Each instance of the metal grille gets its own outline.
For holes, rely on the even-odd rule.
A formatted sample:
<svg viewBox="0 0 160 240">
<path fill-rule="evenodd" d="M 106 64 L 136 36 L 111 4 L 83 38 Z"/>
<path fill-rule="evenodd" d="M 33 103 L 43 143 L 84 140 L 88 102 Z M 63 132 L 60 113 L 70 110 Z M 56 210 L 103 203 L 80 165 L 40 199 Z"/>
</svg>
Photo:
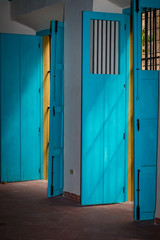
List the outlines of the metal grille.
<svg viewBox="0 0 160 240">
<path fill-rule="evenodd" d="M 91 58 L 90 56 L 91 61 L 90 70 L 92 74 L 119 74 L 119 22 L 117 21 L 96 20 L 91 20 L 91 24 L 90 43 L 91 48 L 90 52 Z"/>
<path fill-rule="evenodd" d="M 142 70 L 160 70 L 160 9 L 158 9 L 144 8 L 142 12 Z"/>
</svg>

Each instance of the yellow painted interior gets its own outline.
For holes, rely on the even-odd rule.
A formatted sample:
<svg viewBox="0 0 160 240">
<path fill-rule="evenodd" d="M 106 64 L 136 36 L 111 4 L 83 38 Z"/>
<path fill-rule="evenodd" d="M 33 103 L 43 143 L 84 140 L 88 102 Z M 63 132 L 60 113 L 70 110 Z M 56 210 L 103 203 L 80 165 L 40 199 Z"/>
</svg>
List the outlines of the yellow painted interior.
<svg viewBox="0 0 160 240">
<path fill-rule="evenodd" d="M 128 140 L 128 201 L 133 201 L 133 34 L 132 21 L 132 17 L 130 17 L 129 43 L 129 123 L 128 127 L 129 131 Z"/>
<path fill-rule="evenodd" d="M 48 108 L 50 104 L 50 72 L 47 71 L 50 71 L 50 37 L 48 36 L 44 36 L 43 39 L 43 177 L 44 179 L 48 179 L 48 162 L 49 138 L 49 108 Z"/>
</svg>

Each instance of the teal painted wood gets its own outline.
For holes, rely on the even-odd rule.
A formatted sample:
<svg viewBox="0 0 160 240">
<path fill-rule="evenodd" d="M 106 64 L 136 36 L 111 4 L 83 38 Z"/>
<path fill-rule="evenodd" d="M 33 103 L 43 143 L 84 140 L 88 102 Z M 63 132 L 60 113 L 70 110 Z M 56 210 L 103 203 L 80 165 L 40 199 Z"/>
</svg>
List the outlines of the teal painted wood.
<svg viewBox="0 0 160 240">
<path fill-rule="evenodd" d="M 20 68 L 19 53 L 19 37 L 16 35 L 5 34 L 1 34 L 1 45 L 0 50 L 1 56 L 1 94 L 0 92 L 1 100 L 1 181 L 11 182 L 14 181 L 20 181 L 20 83 L 19 72 Z"/>
<path fill-rule="evenodd" d="M 41 100 L 41 87 L 42 77 L 41 73 L 42 69 L 42 38 L 37 36 L 21 36 L 20 49 L 21 62 L 20 60 L 21 68 L 21 77 L 20 75 L 21 83 L 20 82 L 21 90 L 21 149 L 21 181 L 28 180 L 33 180 L 40 179 L 41 175 L 40 176 L 41 168 L 41 133 L 43 132 L 41 128 L 42 111 Z"/>
<path fill-rule="evenodd" d="M 126 182 L 126 170 L 128 167 L 127 162 L 126 149 L 128 147 L 122 135 L 126 132 L 126 99 L 127 99 L 124 86 L 126 82 L 126 68 L 127 68 L 125 60 L 126 55 L 124 43 L 124 36 L 126 36 L 124 25 L 126 23 L 124 15 L 120 14 L 101 13 L 89 12 L 83 12 L 83 60 L 82 64 L 83 68 L 82 85 L 82 157 L 81 188 L 81 201 L 82 205 L 101 204 L 123 202 L 126 198 L 122 188 L 127 187 Z M 91 19 L 96 19 L 114 21 L 120 21 L 120 27 L 120 74 L 116 75 L 98 74 L 90 74 L 90 23 Z"/>
<path fill-rule="evenodd" d="M 42 136 L 39 132 L 39 128 L 42 124 L 42 99 L 39 90 L 42 84 L 42 48 L 39 48 L 39 42 L 42 47 L 41 37 L 34 36 L 7 34 L 1 34 L 1 181 L 11 182 L 18 181 L 40 179 L 41 175 L 38 170 L 42 168 L 42 153 L 41 148 L 42 140 Z"/>
<path fill-rule="evenodd" d="M 46 29 L 41 31 L 36 32 L 36 35 L 41 36 L 50 36 L 51 34 L 51 30 L 50 29 Z"/>
<path fill-rule="evenodd" d="M 125 164 L 125 201 L 128 201 L 128 137 L 129 131 L 128 133 L 129 117 L 129 73 L 129 40 L 130 42 L 129 35 L 129 27 L 130 21 L 131 9 L 129 8 L 125 10 L 124 11 L 124 15 L 125 21 L 124 19 L 126 26 L 126 30 L 124 34 L 125 55 L 126 56 L 125 59 L 125 92 L 126 90 L 125 99 L 125 137 L 126 141 L 125 148 L 126 159 Z"/>
<path fill-rule="evenodd" d="M 141 70 L 141 11 L 142 7 L 160 8 L 160 4 L 159 0 L 153 1 L 145 1 L 139 0 L 139 13 L 136 12 L 136 1 L 133 1 L 133 22 L 134 44 L 134 65 L 133 69 L 134 73 L 134 216 L 135 220 L 149 220 L 154 219 L 156 196 L 156 180 L 157 158 L 157 142 L 158 120 L 158 90 L 159 86 L 158 77 L 158 71 Z M 139 120 L 139 132 L 137 126 L 137 120 Z M 138 185 L 138 170 L 139 172 L 139 188 Z M 139 200 L 137 199 L 139 194 Z M 140 191 L 136 190 L 140 189 Z"/>
<path fill-rule="evenodd" d="M 64 97 L 64 27 L 63 23 L 53 21 L 52 24 L 51 52 L 51 67 L 50 90 L 50 111 L 49 134 L 49 157 L 48 178 L 48 197 L 56 196 L 62 194 L 63 188 L 63 119 Z"/>
</svg>

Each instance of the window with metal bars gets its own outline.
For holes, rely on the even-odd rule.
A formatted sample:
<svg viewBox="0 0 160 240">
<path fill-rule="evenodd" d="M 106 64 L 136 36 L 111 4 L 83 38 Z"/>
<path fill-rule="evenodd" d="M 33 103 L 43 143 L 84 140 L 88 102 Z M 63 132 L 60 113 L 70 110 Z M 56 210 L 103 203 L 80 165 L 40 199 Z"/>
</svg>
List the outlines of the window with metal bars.
<svg viewBox="0 0 160 240">
<path fill-rule="evenodd" d="M 119 22 L 117 21 L 95 20 L 91 20 L 90 35 L 90 72 L 93 74 L 119 74 Z"/>
<path fill-rule="evenodd" d="M 160 70 L 160 9 L 158 9 L 144 8 L 142 12 L 142 56 L 141 61 L 142 59 L 142 70 Z"/>
</svg>

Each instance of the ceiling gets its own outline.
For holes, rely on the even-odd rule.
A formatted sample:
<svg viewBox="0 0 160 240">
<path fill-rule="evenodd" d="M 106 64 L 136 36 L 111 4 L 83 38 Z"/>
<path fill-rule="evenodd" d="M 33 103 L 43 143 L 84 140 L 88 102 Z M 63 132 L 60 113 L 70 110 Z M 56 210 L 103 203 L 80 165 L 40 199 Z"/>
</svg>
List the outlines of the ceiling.
<svg viewBox="0 0 160 240">
<path fill-rule="evenodd" d="M 131 6 L 131 0 L 107 0 L 110 2 L 122 8 L 128 7 Z"/>
<path fill-rule="evenodd" d="M 65 0 L 41 0 L 41 1 L 44 5 L 44 1 L 46 1 L 47 6 L 43 7 L 42 6 L 38 9 L 33 10 L 29 12 L 18 13 L 12 16 L 14 20 L 27 26 L 35 30 L 35 31 L 39 31 L 50 28 L 50 24 L 51 20 L 65 21 L 64 20 L 64 6 Z M 105 0 L 112 3 L 118 6 L 118 7 L 125 8 L 130 6 L 131 2 L 131 0 Z M 24 4 L 23 6 L 21 1 L 21 5 L 24 9 Z M 17 7 L 20 6 L 18 3 Z M 20 0 L 16 0 L 17 2 Z M 23 0 L 24 2 L 27 0 Z M 36 1 L 37 0 L 33 1 L 36 2 Z M 54 5 L 53 3 L 54 1 Z"/>
<path fill-rule="evenodd" d="M 57 20 L 63 22 L 64 18 L 64 10 L 63 5 L 58 3 L 59 4 L 54 4 L 38 9 L 25 14 L 16 16 L 14 20 L 18 21 L 18 22 L 23 24 L 35 30 L 36 32 L 39 31 L 43 30 L 48 29 L 50 28 L 50 24 L 51 20 Z"/>
</svg>

